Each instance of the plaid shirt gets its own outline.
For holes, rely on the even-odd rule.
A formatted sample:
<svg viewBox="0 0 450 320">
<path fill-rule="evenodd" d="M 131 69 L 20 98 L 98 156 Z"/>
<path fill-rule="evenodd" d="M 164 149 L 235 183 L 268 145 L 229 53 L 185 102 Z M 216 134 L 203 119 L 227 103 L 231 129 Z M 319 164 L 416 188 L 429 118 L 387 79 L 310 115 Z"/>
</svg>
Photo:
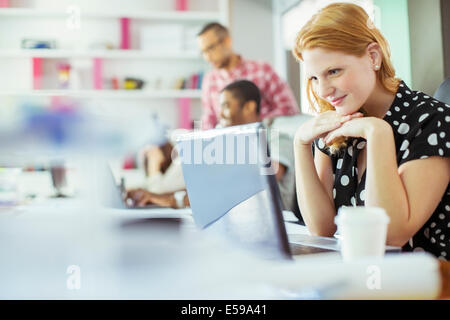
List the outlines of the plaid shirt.
<svg viewBox="0 0 450 320">
<path fill-rule="evenodd" d="M 247 60 L 241 58 L 240 64 L 235 68 L 229 72 L 224 69 L 216 69 L 209 72 L 205 75 L 202 84 L 202 105 L 203 109 L 202 118 L 202 129 L 211 129 L 216 126 L 220 118 L 221 109 L 219 99 L 220 91 L 229 84 L 237 80 L 245 79 L 254 82 L 260 90 L 261 94 L 261 103 L 260 114 L 262 119 L 272 117 L 286 115 L 293 115 L 299 113 L 298 105 L 288 84 L 277 75 L 270 65 L 266 63 Z"/>
</svg>

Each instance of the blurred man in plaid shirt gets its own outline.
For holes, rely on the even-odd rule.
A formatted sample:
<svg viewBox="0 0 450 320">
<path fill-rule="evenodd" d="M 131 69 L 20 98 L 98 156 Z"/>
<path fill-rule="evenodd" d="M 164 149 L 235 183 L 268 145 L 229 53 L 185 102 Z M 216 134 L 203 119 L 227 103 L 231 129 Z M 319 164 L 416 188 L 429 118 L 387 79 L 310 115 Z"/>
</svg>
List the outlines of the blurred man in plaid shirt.
<svg viewBox="0 0 450 320">
<path fill-rule="evenodd" d="M 299 109 L 292 92 L 287 83 L 279 77 L 269 64 L 262 62 L 247 60 L 234 52 L 232 48 L 232 41 L 228 29 L 216 22 L 205 25 L 198 35 L 198 42 L 204 58 L 212 65 L 214 69 L 206 74 L 203 79 L 202 86 L 202 129 L 211 129 L 216 127 L 219 123 L 221 108 L 219 102 L 220 91 L 229 84 L 237 80 L 244 79 L 254 82 L 259 88 L 262 95 L 260 115 L 262 119 L 280 116 L 293 115 L 299 113 Z"/>
</svg>

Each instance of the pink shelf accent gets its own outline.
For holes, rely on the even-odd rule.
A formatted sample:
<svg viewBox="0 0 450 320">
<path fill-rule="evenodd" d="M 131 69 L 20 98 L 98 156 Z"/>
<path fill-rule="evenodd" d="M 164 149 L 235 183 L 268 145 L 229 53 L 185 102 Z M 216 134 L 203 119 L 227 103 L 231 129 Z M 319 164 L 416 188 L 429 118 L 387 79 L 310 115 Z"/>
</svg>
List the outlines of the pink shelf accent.
<svg viewBox="0 0 450 320">
<path fill-rule="evenodd" d="M 192 129 L 191 110 L 191 98 L 180 98 L 178 99 L 179 111 L 179 128 L 186 129 Z"/>
<path fill-rule="evenodd" d="M 99 58 L 94 58 L 93 61 L 93 81 L 94 89 L 97 90 L 101 90 L 103 87 L 103 69 L 103 59 Z"/>
<path fill-rule="evenodd" d="M 120 18 L 121 32 L 121 43 L 120 48 L 126 50 L 131 48 L 130 33 L 130 19 L 128 18 Z"/>
<path fill-rule="evenodd" d="M 42 89 L 42 58 L 32 58 L 33 78 L 33 89 L 37 90 Z"/>
<path fill-rule="evenodd" d="M 8 8 L 9 6 L 9 0 L 0 0 L 0 8 Z"/>
<path fill-rule="evenodd" d="M 176 10 L 179 11 L 184 11 L 188 10 L 188 0 L 176 0 Z"/>
<path fill-rule="evenodd" d="M 124 170 L 130 169 L 134 169 L 136 168 L 135 155 L 128 155 L 124 160 L 122 165 L 122 169 L 126 169 Z"/>
</svg>

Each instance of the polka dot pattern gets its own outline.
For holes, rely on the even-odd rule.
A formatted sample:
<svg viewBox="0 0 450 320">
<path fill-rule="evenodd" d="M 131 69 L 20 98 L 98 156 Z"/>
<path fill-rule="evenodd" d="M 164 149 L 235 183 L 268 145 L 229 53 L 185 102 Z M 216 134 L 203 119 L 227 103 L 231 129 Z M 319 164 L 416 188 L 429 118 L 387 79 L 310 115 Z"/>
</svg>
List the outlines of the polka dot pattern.
<svg viewBox="0 0 450 320">
<path fill-rule="evenodd" d="M 364 141 L 362 141 L 357 144 L 357 149 L 361 150 L 364 149 L 364 148 L 366 144 L 366 142 Z"/>
<path fill-rule="evenodd" d="M 405 134 L 409 132 L 410 128 L 409 124 L 405 123 L 401 123 L 398 129 L 398 133 L 403 134 Z"/>
<path fill-rule="evenodd" d="M 450 106 L 434 99 L 419 91 L 412 91 L 402 82 L 397 92 L 393 102 L 383 119 L 392 126 L 396 150 L 397 165 L 399 166 L 409 161 L 437 156 L 444 157 L 450 157 Z M 366 146 L 366 140 L 362 138 L 355 138 L 349 137 L 347 141 L 347 147 L 337 154 L 331 155 L 325 146 L 321 148 L 320 140 L 316 139 L 315 144 L 318 149 L 331 157 L 334 177 L 333 196 L 336 209 L 342 206 L 364 206 L 366 197 L 365 192 L 366 175 L 365 171 L 358 177 L 357 163 L 358 155 Z M 432 253 L 439 259 L 448 260 L 450 255 L 450 184 L 447 188 L 440 202 L 428 220 L 421 228 L 403 247 L 403 251 L 426 251 Z"/>
<path fill-rule="evenodd" d="M 353 154 L 353 146 L 349 146 L 347 150 L 349 155 L 352 156 Z"/>
<path fill-rule="evenodd" d="M 404 140 L 400 148 L 400 151 L 404 151 L 408 148 L 409 144 L 409 141 L 408 140 Z"/>
<path fill-rule="evenodd" d="M 424 114 L 419 117 L 418 122 L 421 122 L 425 120 L 429 115 L 430 114 L 426 113 Z"/>
<path fill-rule="evenodd" d="M 436 146 L 438 144 L 437 137 L 436 133 L 434 133 L 430 135 L 429 136 L 427 140 L 429 145 L 432 146 Z"/>
<path fill-rule="evenodd" d="M 347 186 L 349 184 L 349 180 L 350 181 L 348 176 L 346 175 L 344 175 L 342 176 L 340 181 L 342 186 Z"/>
</svg>

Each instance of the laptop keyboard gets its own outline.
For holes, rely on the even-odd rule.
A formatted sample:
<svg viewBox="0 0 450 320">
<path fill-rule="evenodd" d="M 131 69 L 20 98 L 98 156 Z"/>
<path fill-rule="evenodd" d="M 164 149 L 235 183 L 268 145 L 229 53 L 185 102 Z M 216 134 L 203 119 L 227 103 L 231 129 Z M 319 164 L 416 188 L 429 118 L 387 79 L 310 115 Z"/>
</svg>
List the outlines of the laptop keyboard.
<svg viewBox="0 0 450 320">
<path fill-rule="evenodd" d="M 294 243 L 290 243 L 289 245 L 290 247 L 291 253 L 293 256 L 297 255 L 312 254 L 316 253 L 333 252 L 333 250 L 315 247 L 298 244 Z"/>
</svg>

